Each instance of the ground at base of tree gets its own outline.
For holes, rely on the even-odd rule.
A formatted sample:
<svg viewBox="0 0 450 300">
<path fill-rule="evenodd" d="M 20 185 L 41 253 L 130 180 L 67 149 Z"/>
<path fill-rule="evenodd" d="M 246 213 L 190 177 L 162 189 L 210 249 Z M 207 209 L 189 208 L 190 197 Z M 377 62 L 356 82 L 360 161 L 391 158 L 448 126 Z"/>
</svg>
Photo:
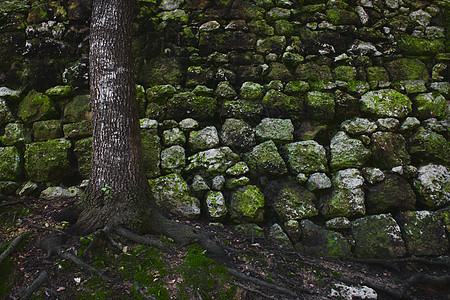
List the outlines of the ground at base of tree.
<svg viewBox="0 0 450 300">
<path fill-rule="evenodd" d="M 332 295 L 346 299 L 345 294 L 361 292 L 368 300 L 373 294 L 370 289 L 360 289 L 359 283 L 369 285 L 376 293 L 378 299 L 390 299 L 401 296 L 407 299 L 450 299 L 450 287 L 432 279 L 448 278 L 450 271 L 448 265 L 435 265 L 422 261 L 371 261 L 361 262 L 305 256 L 291 250 L 284 250 L 263 238 L 246 235 L 236 230 L 233 225 L 216 226 L 200 221 L 179 221 L 206 234 L 225 249 L 227 256 L 219 263 L 207 257 L 205 251 L 196 245 L 180 245 L 163 236 L 145 236 L 161 245 L 157 248 L 142 245 L 111 232 L 112 240 L 92 234 L 88 236 L 71 236 L 66 239 L 63 234 L 70 225 L 66 222 L 56 222 L 53 218 L 63 207 L 74 204 L 74 199 L 45 200 L 39 199 L 29 199 L 9 205 L 2 202 L 0 208 L 0 252 L 5 258 L 0 263 L 0 298 L 19 299 L 28 293 L 33 299 L 333 299 Z M 52 253 L 54 247 L 45 243 L 65 241 L 60 253 Z M 353 286 L 357 288 L 351 292 L 341 286 Z M 14 239 L 20 236 L 17 245 L 12 247 Z M 11 253 L 3 255 L 9 248 Z M 30 287 L 36 287 L 33 294 Z M 358 299 L 355 293 L 352 299 Z"/>
</svg>

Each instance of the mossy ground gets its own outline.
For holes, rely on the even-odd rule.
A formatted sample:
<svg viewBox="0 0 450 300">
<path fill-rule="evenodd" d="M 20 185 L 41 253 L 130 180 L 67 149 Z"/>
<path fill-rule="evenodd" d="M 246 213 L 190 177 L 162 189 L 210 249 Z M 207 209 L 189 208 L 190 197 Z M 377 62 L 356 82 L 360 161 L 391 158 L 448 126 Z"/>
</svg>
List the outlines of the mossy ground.
<svg viewBox="0 0 450 300">
<path fill-rule="evenodd" d="M 179 221 L 208 235 L 216 242 L 227 248 L 227 254 L 220 263 L 207 257 L 206 251 L 195 245 L 180 245 L 163 236 L 146 236 L 163 243 L 166 247 L 164 251 L 131 242 L 114 235 L 115 241 L 120 243 L 124 249 L 120 250 L 105 242 L 99 243 L 83 256 L 93 236 L 71 236 L 62 249 L 76 255 L 111 279 L 107 281 L 56 255 L 46 258 L 46 252 L 37 247 L 38 241 L 66 229 L 68 223 L 56 222 L 52 217 L 62 208 L 73 202 L 69 199 L 56 199 L 51 201 L 43 200 L 32 200 L 13 206 L 0 207 L 0 237 L 5 243 L 0 242 L 0 254 L 21 231 L 30 233 L 0 267 L 0 298 L 17 297 L 36 279 L 41 271 L 47 271 L 49 278 L 34 294 L 32 299 L 211 299 L 259 299 L 265 295 L 277 299 L 329 299 L 331 289 L 342 278 L 351 278 L 357 281 L 364 279 L 388 286 L 399 286 L 410 276 L 419 272 L 434 275 L 448 274 L 449 270 L 411 264 L 397 272 L 384 268 L 345 261 L 306 256 L 290 250 L 285 252 L 261 235 L 249 235 L 237 230 L 234 225 L 217 226 L 199 222 Z M 450 292 L 448 287 L 417 286 L 411 293 L 417 299 L 445 299 Z M 234 277 L 228 267 L 264 282 L 295 292 L 299 297 L 291 297 L 266 286 Z"/>
</svg>

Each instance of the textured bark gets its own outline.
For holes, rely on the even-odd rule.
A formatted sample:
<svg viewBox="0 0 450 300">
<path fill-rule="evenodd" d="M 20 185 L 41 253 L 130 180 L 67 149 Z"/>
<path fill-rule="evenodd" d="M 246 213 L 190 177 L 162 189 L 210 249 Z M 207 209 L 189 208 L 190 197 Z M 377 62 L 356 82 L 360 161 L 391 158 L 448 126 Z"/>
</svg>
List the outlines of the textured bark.
<svg viewBox="0 0 450 300">
<path fill-rule="evenodd" d="M 134 0 L 93 0 L 90 34 L 90 78 L 93 132 L 93 144 L 92 167 L 89 185 L 85 196 L 80 203 L 81 213 L 78 222 L 79 227 L 89 231 L 109 225 L 125 224 L 139 220 L 139 210 L 145 209 L 150 202 L 149 188 L 142 168 L 138 113 L 137 103 L 135 99 L 135 89 L 132 52 L 132 23 L 134 15 Z"/>
</svg>

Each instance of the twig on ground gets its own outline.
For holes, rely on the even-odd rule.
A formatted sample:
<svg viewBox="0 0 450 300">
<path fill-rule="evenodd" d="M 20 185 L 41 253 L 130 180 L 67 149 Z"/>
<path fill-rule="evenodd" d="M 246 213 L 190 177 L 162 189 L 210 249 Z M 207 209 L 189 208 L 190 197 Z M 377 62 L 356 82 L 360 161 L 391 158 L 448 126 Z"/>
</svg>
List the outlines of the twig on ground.
<svg viewBox="0 0 450 300">
<path fill-rule="evenodd" d="M 27 288 L 23 292 L 19 299 L 22 300 L 26 300 L 30 298 L 33 294 L 44 282 L 48 280 L 48 274 L 45 270 L 41 272 L 40 273 L 39 275 L 32 284 Z"/>
<path fill-rule="evenodd" d="M 23 238 L 28 234 L 26 232 L 21 234 L 14 239 L 9 246 L 0 256 L 0 264 L 12 253 L 19 244 Z"/>
</svg>

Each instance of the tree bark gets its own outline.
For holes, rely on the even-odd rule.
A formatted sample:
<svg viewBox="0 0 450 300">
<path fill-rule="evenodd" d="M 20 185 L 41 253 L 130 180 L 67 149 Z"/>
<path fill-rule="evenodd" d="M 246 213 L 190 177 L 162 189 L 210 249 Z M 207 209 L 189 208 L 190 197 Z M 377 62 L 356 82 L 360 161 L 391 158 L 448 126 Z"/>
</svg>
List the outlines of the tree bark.
<svg viewBox="0 0 450 300">
<path fill-rule="evenodd" d="M 90 29 L 90 51 L 89 55 L 91 99 L 93 134 L 93 145 L 92 166 L 90 180 L 86 193 L 80 203 L 81 212 L 77 224 L 82 229 L 90 231 L 109 225 L 125 224 L 139 217 L 138 209 L 144 209 L 150 202 L 149 188 L 142 167 L 142 159 L 140 142 L 138 110 L 135 93 L 132 50 L 132 26 L 135 4 L 135 0 L 94 0 L 92 6 L 92 13 Z"/>
</svg>

